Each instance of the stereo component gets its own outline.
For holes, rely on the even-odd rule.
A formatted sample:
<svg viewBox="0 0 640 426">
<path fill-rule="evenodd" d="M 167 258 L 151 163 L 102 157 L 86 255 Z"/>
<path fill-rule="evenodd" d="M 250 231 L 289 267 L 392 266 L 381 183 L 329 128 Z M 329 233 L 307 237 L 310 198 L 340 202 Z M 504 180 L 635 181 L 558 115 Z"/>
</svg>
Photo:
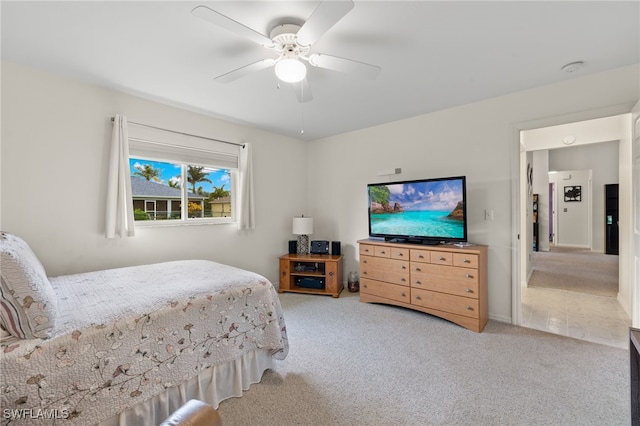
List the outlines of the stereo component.
<svg viewBox="0 0 640 426">
<path fill-rule="evenodd" d="M 341 255 L 341 242 L 339 241 L 332 241 L 331 244 L 331 254 L 335 256 L 336 255 Z"/>
<path fill-rule="evenodd" d="M 299 277 L 295 279 L 295 285 L 301 288 L 316 289 L 325 289 L 325 279 L 320 277 Z"/>
<path fill-rule="evenodd" d="M 315 241 L 311 241 L 311 246 L 310 253 L 313 254 L 329 254 L 329 241 L 321 240 L 313 240 Z"/>
</svg>

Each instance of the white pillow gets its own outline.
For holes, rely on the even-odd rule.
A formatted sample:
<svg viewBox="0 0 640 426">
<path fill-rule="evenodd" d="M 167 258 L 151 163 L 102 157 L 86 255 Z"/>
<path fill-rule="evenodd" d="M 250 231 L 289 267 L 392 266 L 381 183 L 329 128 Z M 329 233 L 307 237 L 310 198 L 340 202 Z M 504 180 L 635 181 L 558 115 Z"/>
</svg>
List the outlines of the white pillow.
<svg viewBox="0 0 640 426">
<path fill-rule="evenodd" d="M 24 339 L 49 337 L 54 325 L 57 307 L 57 299 L 54 291 L 39 260 L 25 241 L 15 235 L 5 232 L 0 232 L 0 319 L 2 327 L 15 336 Z"/>
</svg>

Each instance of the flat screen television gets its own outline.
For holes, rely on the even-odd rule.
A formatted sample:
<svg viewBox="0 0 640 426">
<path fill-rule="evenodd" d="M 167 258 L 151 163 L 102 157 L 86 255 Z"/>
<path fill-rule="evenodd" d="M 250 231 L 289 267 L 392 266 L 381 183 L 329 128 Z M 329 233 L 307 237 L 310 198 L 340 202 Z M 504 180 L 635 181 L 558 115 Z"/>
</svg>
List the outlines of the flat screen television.
<svg viewBox="0 0 640 426">
<path fill-rule="evenodd" d="M 418 244 L 461 243 L 467 241 L 466 188 L 466 176 L 451 177 L 368 184 L 368 208 L 369 236 L 375 238 L 383 238 L 387 241 Z"/>
</svg>

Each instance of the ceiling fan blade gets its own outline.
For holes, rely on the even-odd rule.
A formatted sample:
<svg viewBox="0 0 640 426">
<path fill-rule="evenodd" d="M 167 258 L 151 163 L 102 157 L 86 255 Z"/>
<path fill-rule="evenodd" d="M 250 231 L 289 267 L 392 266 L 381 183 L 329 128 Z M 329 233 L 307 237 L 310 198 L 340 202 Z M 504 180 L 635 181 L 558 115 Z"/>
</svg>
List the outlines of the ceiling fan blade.
<svg viewBox="0 0 640 426">
<path fill-rule="evenodd" d="M 260 45 L 267 47 L 273 47 L 273 43 L 271 39 L 260 33 L 208 7 L 202 5 L 196 7 L 192 10 L 192 14 L 202 19 L 250 40 Z"/>
<path fill-rule="evenodd" d="M 309 56 L 309 63 L 314 66 L 341 72 L 368 79 L 376 79 L 381 71 L 381 67 L 361 62 L 324 54 L 313 54 Z"/>
<path fill-rule="evenodd" d="M 323 34 L 347 14 L 354 6 L 353 1 L 331 1 L 327 0 L 321 2 L 314 11 L 306 22 L 300 29 L 296 35 L 298 44 L 305 46 L 310 46 L 316 42 Z"/>
<path fill-rule="evenodd" d="M 304 103 L 313 100 L 313 97 L 309 85 L 308 81 L 306 78 L 301 81 L 296 83 L 292 83 L 292 87 L 293 87 L 297 97 L 299 103 Z"/>
<path fill-rule="evenodd" d="M 216 77 L 215 76 L 215 80 L 224 83 L 228 83 L 235 80 L 245 76 L 251 73 L 259 71 L 272 66 L 275 64 L 275 60 L 269 58 L 261 60 L 231 71 Z"/>
</svg>

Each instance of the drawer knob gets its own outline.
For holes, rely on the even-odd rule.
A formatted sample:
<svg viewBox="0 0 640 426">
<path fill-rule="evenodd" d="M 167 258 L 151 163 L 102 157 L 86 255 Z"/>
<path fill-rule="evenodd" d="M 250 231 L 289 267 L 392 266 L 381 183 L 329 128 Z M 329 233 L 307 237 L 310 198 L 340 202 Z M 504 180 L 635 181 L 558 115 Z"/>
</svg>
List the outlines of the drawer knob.
<svg viewBox="0 0 640 426">
<path fill-rule="evenodd" d="M 419 255 L 418 258 L 423 259 L 424 259 L 424 256 L 423 255 Z"/>
<path fill-rule="evenodd" d="M 385 254 L 387 253 L 383 250 L 381 250 L 380 252 L 381 254 Z"/>
<path fill-rule="evenodd" d="M 417 272 L 420 272 L 421 271 L 420 268 L 416 267 L 414 270 Z"/>
<path fill-rule="evenodd" d="M 422 284 L 421 281 L 417 280 L 416 279 L 415 284 L 420 285 Z"/>
<path fill-rule="evenodd" d="M 401 281 L 402 282 L 406 282 L 406 279 L 405 278 L 401 278 L 400 282 Z"/>
<path fill-rule="evenodd" d="M 473 292 L 470 288 L 466 288 L 466 290 L 464 290 L 468 293 L 472 293 Z"/>
<path fill-rule="evenodd" d="M 402 252 L 398 252 L 397 255 L 398 256 L 402 257 L 403 255 L 403 253 Z"/>
<path fill-rule="evenodd" d="M 363 260 L 362 262 L 366 264 L 367 262 L 367 260 Z"/>
<path fill-rule="evenodd" d="M 333 276 L 334 274 L 334 272 L 329 272 L 329 276 Z"/>
<path fill-rule="evenodd" d="M 416 296 L 416 300 L 422 300 L 421 296 Z"/>
<path fill-rule="evenodd" d="M 401 267 L 402 270 L 405 270 L 406 268 L 405 264 L 404 266 L 403 264 Z"/>
<path fill-rule="evenodd" d="M 362 275 L 367 275 L 367 271 L 362 271 Z"/>
<path fill-rule="evenodd" d="M 473 278 L 473 275 L 469 274 L 466 274 L 466 278 L 470 278 L 469 279 Z"/>
<path fill-rule="evenodd" d="M 474 309 L 470 306 L 466 306 L 468 307 L 466 308 L 468 311 L 472 311 Z"/>
<path fill-rule="evenodd" d="M 403 291 L 403 293 L 401 293 L 401 297 L 406 297 L 406 295 Z"/>
<path fill-rule="evenodd" d="M 470 260 L 469 260 L 465 258 L 463 261 L 463 263 L 470 263 Z"/>
<path fill-rule="evenodd" d="M 446 259 L 446 258 L 441 256 L 439 259 L 441 261 L 445 261 Z"/>
</svg>

